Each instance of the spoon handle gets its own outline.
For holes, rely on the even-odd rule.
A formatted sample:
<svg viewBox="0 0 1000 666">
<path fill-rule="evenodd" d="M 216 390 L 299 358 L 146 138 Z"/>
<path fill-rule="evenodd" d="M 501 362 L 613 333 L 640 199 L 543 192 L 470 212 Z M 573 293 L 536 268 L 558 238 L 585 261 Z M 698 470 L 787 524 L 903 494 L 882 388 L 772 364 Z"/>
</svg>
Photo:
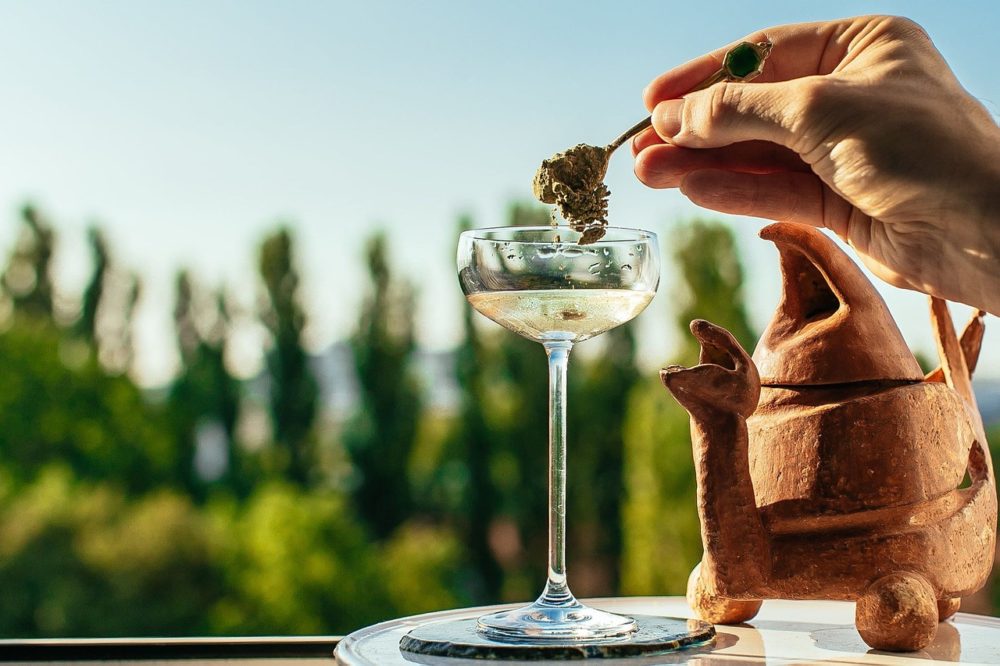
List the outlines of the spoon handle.
<svg viewBox="0 0 1000 666">
<path fill-rule="evenodd" d="M 606 149 L 609 153 L 614 151 L 627 141 L 646 129 L 652 126 L 652 118 L 649 116 L 627 130 L 609 144 Z"/>
<path fill-rule="evenodd" d="M 614 151 L 627 141 L 646 129 L 652 126 L 652 118 L 649 116 L 627 130 L 609 144 L 608 143 L 607 149 L 609 153 Z M 709 87 L 719 82 L 731 77 L 724 67 L 688 91 L 695 92 Z"/>
<path fill-rule="evenodd" d="M 723 80 L 746 82 L 750 81 L 762 72 L 764 62 L 771 51 L 772 45 L 768 40 L 755 44 L 745 42 L 741 43 L 729 51 L 724 58 L 723 67 L 689 90 L 689 93 L 705 89 Z M 631 127 L 605 147 L 609 154 L 614 151 L 627 141 L 652 125 L 652 120 L 650 116 Z M 733 57 L 744 57 L 750 54 L 756 59 L 746 71 L 734 71 Z M 743 62 L 739 64 L 746 66 Z"/>
</svg>

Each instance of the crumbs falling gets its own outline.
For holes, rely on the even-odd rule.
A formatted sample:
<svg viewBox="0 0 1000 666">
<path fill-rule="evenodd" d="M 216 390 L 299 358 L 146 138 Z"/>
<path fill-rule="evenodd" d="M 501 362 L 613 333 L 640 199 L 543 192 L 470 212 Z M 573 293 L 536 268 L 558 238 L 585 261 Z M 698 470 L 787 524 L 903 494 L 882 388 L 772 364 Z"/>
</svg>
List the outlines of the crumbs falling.
<svg viewBox="0 0 1000 666">
<path fill-rule="evenodd" d="M 534 177 L 533 190 L 535 197 L 543 203 L 555 204 L 563 216 L 575 231 L 583 233 L 578 243 L 583 245 L 595 242 L 604 236 L 607 223 L 608 202 L 610 191 L 603 181 L 608 167 L 610 152 L 607 148 L 579 144 L 542 162 Z"/>
</svg>

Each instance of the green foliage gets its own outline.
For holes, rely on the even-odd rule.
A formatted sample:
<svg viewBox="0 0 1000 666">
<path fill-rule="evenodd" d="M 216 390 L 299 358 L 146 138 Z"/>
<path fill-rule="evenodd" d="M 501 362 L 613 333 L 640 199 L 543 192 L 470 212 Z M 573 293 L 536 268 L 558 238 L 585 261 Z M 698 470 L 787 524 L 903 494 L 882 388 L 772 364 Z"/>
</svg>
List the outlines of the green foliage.
<svg viewBox="0 0 1000 666">
<path fill-rule="evenodd" d="M 176 491 L 162 490 L 131 498 L 111 485 L 76 482 L 66 467 L 49 466 L 29 485 L 17 488 L 7 480 L 0 482 L 0 608 L 0 637 L 231 634 L 341 634 L 389 617 L 452 607 L 467 602 L 454 591 L 462 588 L 461 547 L 452 533 L 442 527 L 406 524 L 381 546 L 372 543 L 339 495 L 305 491 L 289 483 L 262 484 L 245 503 L 218 499 L 202 510 Z"/>
<path fill-rule="evenodd" d="M 465 577 L 463 545 L 452 531 L 444 527 L 410 522 L 401 526 L 381 548 L 378 558 L 379 580 L 383 581 L 393 612 L 397 615 L 408 615 L 452 608 L 468 605 L 469 600 L 463 593 Z"/>
<path fill-rule="evenodd" d="M 471 307 L 462 307 L 463 339 L 455 351 L 455 375 L 461 393 L 456 425 L 444 447 L 447 458 L 438 465 L 439 472 L 435 488 L 447 489 L 449 478 L 459 480 L 459 501 L 447 504 L 443 507 L 456 518 L 474 575 L 473 596 L 477 602 L 486 603 L 499 599 L 503 573 L 490 545 L 489 532 L 497 511 L 498 490 L 491 476 L 491 462 L 496 443 L 494 433 L 487 425 L 487 391 L 492 370 L 489 351 L 484 344 L 483 337 L 473 321 L 477 315 Z M 459 222 L 459 232 L 472 228 L 472 219 L 464 218 Z"/>
<path fill-rule="evenodd" d="M 176 460 L 164 413 L 144 399 L 138 388 L 125 376 L 107 374 L 86 351 L 78 348 L 79 343 L 64 337 L 51 322 L 17 317 L 0 339 L 0 414 L 3 420 L 0 436 L 3 466 L 15 482 L 27 482 L 49 461 L 60 461 L 69 466 L 80 478 L 112 481 L 136 493 L 170 481 Z"/>
<path fill-rule="evenodd" d="M 367 257 L 370 287 L 362 308 L 359 324 L 351 342 L 360 391 L 360 405 L 344 436 L 344 442 L 355 468 L 357 478 L 354 494 L 355 504 L 366 522 L 378 537 L 384 537 L 406 520 L 413 508 L 412 492 L 408 479 L 408 465 L 420 413 L 420 391 L 410 366 L 414 349 L 413 315 L 414 297 L 409 285 L 395 281 L 389 269 L 387 241 L 384 234 L 377 234 L 368 242 Z"/>
<path fill-rule="evenodd" d="M 187 271 L 181 271 L 177 276 L 174 315 L 175 329 L 182 362 L 180 373 L 170 388 L 168 399 L 178 449 L 176 477 L 189 491 L 200 496 L 211 482 L 222 484 L 239 493 L 246 492 L 247 480 L 240 475 L 246 468 L 245 456 L 235 444 L 236 427 L 240 398 L 240 385 L 229 373 L 225 363 L 226 345 L 229 337 L 230 320 L 222 293 L 206 294 L 200 292 Z M 220 424 L 226 439 L 226 466 L 220 478 L 200 478 L 194 464 L 198 427 L 211 422 Z"/>
<path fill-rule="evenodd" d="M 318 492 L 306 493 L 294 485 L 275 482 L 259 486 L 242 506 L 231 503 L 216 505 L 212 512 L 223 535 L 221 562 L 231 594 L 217 603 L 212 612 L 212 623 L 215 630 L 225 634 L 346 632 L 387 616 L 390 611 L 387 595 L 379 580 L 377 552 L 351 514 L 341 497 Z"/>
<path fill-rule="evenodd" d="M 914 351 L 914 356 L 922 371 L 925 375 L 939 367 L 940 363 L 936 357 L 932 357 L 919 350 Z"/>
<path fill-rule="evenodd" d="M 514 522 L 521 552 L 508 559 L 503 598 L 524 598 L 538 593 L 545 579 L 544 565 L 547 547 L 547 494 L 548 372 L 544 351 L 539 344 L 508 332 L 493 328 L 497 335 L 487 349 L 490 357 L 484 364 L 485 370 L 483 398 L 487 429 L 492 435 L 489 477 L 494 489 L 497 520 Z M 548 210 L 535 204 L 513 203 L 508 212 L 508 224 L 512 226 L 537 226 L 551 223 Z M 569 398 L 569 410 L 573 409 L 572 394 Z"/>
<path fill-rule="evenodd" d="M 656 377 L 639 383 L 629 396 L 628 416 L 624 429 L 626 502 L 622 515 L 624 539 L 621 589 L 624 594 L 644 595 L 683 594 L 688 574 L 700 558 L 702 549 L 695 499 L 695 483 L 687 414 L 667 393 Z"/>
<path fill-rule="evenodd" d="M 657 379 L 651 378 L 637 386 L 630 397 L 624 434 L 626 463 L 625 481 L 628 497 L 623 514 L 625 541 L 622 588 L 628 594 L 683 594 L 688 574 L 701 555 L 701 544 L 695 497 L 695 484 L 687 413 L 672 399 Z M 756 338 L 750 327 L 742 295 L 742 271 L 731 229 L 719 223 L 696 221 L 676 229 L 674 257 L 681 273 L 683 301 L 676 319 L 682 345 L 674 363 L 697 364 L 699 346 L 687 327 L 692 318 L 706 318 L 730 330 L 746 350 L 753 350 Z"/>
<path fill-rule="evenodd" d="M 110 253 L 107 241 L 102 231 L 95 227 L 88 229 L 88 243 L 90 247 L 93 266 L 90 280 L 84 290 L 80 318 L 77 325 L 77 329 L 82 337 L 95 347 L 98 336 L 97 324 L 99 307 L 102 300 L 110 269 Z"/>
<path fill-rule="evenodd" d="M 592 344 L 602 344 L 601 353 L 594 362 L 585 363 L 578 360 L 571 363 L 568 431 L 572 472 L 568 477 L 569 509 L 568 521 L 571 535 L 570 556 L 580 565 L 586 563 L 586 570 L 592 572 L 586 585 L 576 585 L 578 595 L 612 595 L 619 587 L 618 568 L 622 555 L 622 501 L 624 497 L 624 423 L 627 414 L 629 390 L 641 377 L 635 361 L 635 337 L 633 325 L 627 324 L 607 332 Z"/>
<path fill-rule="evenodd" d="M 288 479 L 301 485 L 308 484 L 316 467 L 312 428 L 317 412 L 318 387 L 302 345 L 302 332 L 305 326 L 305 314 L 299 301 L 300 278 L 294 263 L 293 238 L 290 230 L 284 226 L 265 239 L 261 245 L 258 258 L 259 271 L 266 290 L 267 298 L 261 309 L 261 318 L 271 335 L 272 345 L 267 355 L 267 368 L 270 381 L 270 408 L 276 443 L 284 457 L 280 462 Z"/>
<path fill-rule="evenodd" d="M 461 550 L 456 538 L 445 529 L 406 523 L 381 545 L 372 542 L 340 494 L 302 490 L 293 485 L 274 482 L 259 486 L 243 505 L 222 501 L 211 508 L 221 539 L 221 567 L 225 571 L 228 594 L 214 606 L 211 616 L 213 630 L 225 634 L 344 633 L 390 617 L 452 607 L 460 602 L 455 593 Z"/>
<path fill-rule="evenodd" d="M 163 490 L 132 501 L 111 485 L 76 483 L 65 467 L 45 467 L 31 485 L 18 489 L 5 482 L 0 495 L 0 590 L 0 635 L 11 637 L 48 636 L 80 636 L 173 635 L 210 632 L 204 609 L 221 593 L 221 574 L 213 561 L 214 540 L 208 525 L 184 496 Z"/>
<path fill-rule="evenodd" d="M 681 278 L 675 322 L 682 333 L 683 346 L 675 362 L 687 364 L 696 362 L 698 355 L 698 343 L 688 331 L 689 322 L 698 318 L 708 319 L 731 332 L 744 349 L 752 353 L 757 337 L 750 325 L 743 299 L 743 271 L 732 231 L 721 222 L 695 220 L 675 228 L 671 243 L 674 248 L 673 256 Z"/>
<path fill-rule="evenodd" d="M 78 315 L 75 322 L 68 326 L 64 333 L 85 343 L 90 353 L 98 359 L 105 369 L 114 374 L 126 373 L 131 366 L 134 354 L 132 324 L 135 311 L 141 292 L 141 282 L 138 276 L 117 266 L 104 233 L 98 227 L 91 227 L 88 231 L 87 238 L 92 260 L 92 269 L 90 277 L 83 291 Z M 36 308 L 34 318 L 49 321 L 53 320 L 53 313 L 40 314 Z M 30 315 L 31 309 L 22 308 L 23 312 Z"/>
<path fill-rule="evenodd" d="M 55 243 L 55 234 L 50 224 L 44 219 L 36 208 L 26 204 L 21 210 L 22 228 L 12 256 L 2 278 L 2 285 L 12 298 L 15 308 L 21 313 L 30 317 L 43 318 L 51 318 L 53 311 L 53 287 L 51 277 L 51 264 Z"/>
<path fill-rule="evenodd" d="M 546 226 L 552 222 L 551 213 L 549 208 L 541 206 L 532 201 L 530 202 L 514 202 L 509 206 L 507 216 L 507 224 L 510 226 Z"/>
</svg>

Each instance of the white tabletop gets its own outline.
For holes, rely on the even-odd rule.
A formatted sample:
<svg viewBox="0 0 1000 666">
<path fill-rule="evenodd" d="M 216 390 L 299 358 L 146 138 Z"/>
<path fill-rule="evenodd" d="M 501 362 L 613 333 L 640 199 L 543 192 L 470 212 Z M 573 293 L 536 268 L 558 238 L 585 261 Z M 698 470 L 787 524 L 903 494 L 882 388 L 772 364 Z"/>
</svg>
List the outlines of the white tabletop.
<svg viewBox="0 0 1000 666">
<path fill-rule="evenodd" d="M 676 652 L 670 655 L 626 660 L 602 660 L 595 662 L 609 666 L 648 666 L 671 663 L 730 664 L 797 664 L 820 663 L 853 664 L 911 664 L 915 666 L 938 663 L 1000 664 L 1000 619 L 959 613 L 950 621 L 940 624 L 934 642 L 923 651 L 914 653 L 873 652 L 861 639 L 854 626 L 854 604 L 849 602 L 821 601 L 765 601 L 759 614 L 747 624 L 736 626 L 718 625 L 715 647 Z M 514 605 L 446 611 L 390 621 L 355 632 L 342 641 L 336 650 L 337 662 L 345 666 L 397 666 L 417 663 L 447 666 L 482 666 L 483 662 L 471 660 L 405 655 L 398 650 L 399 639 L 415 626 L 428 622 L 464 619 Z M 587 600 L 587 604 L 614 612 L 679 617 L 691 617 L 691 611 L 682 597 L 637 597 Z M 540 664 L 536 662 L 503 662 L 511 664 Z"/>
</svg>

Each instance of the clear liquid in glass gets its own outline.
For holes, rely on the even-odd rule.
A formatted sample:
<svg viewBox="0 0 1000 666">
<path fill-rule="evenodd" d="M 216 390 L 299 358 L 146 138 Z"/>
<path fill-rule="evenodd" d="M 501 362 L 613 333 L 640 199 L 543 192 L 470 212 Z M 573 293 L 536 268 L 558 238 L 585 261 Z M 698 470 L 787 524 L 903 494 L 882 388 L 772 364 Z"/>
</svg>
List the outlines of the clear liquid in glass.
<svg viewBox="0 0 1000 666">
<path fill-rule="evenodd" d="M 472 294 L 467 297 L 469 302 L 477 311 L 519 335 L 540 342 L 559 339 L 577 342 L 596 336 L 631 320 L 647 306 L 656 292 L 613 289 L 551 289 L 553 290 L 489 291 Z"/>
</svg>

